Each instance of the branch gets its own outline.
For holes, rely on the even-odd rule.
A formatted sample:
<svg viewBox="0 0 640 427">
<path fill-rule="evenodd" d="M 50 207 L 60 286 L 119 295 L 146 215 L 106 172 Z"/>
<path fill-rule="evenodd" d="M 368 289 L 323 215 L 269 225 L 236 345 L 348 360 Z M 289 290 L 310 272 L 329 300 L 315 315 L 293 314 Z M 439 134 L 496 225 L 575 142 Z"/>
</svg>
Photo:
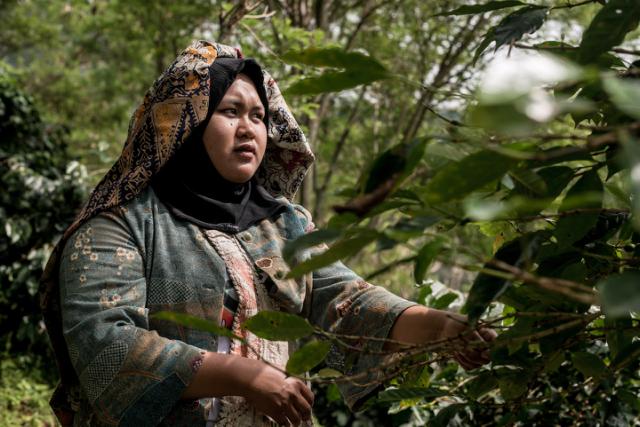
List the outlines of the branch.
<svg viewBox="0 0 640 427">
<path fill-rule="evenodd" d="M 572 8 L 581 6 L 593 3 L 600 3 L 600 0 L 586 0 L 576 3 L 568 3 L 568 2 L 564 5 L 551 7 L 550 10 L 562 9 L 565 8 Z"/>
<path fill-rule="evenodd" d="M 601 312 L 586 315 L 582 318 L 573 320 L 536 333 L 506 339 L 501 343 L 496 343 L 496 345 L 506 345 L 512 343 L 516 343 L 536 341 L 551 335 L 554 335 L 573 328 L 586 325 L 601 316 Z"/>
<path fill-rule="evenodd" d="M 357 117 L 358 112 L 366 90 L 366 86 L 361 89 L 361 90 L 358 98 L 346 122 L 341 136 L 334 149 L 330 162 L 328 163 L 329 168 L 323 179 L 322 183 L 319 187 L 315 189 L 316 197 L 314 205 L 314 216 L 320 221 L 320 208 L 329 184 L 341 153 L 345 145 L 353 125 Z"/>
<path fill-rule="evenodd" d="M 516 218 L 505 218 L 499 220 L 506 221 L 526 221 L 542 219 L 560 218 L 569 216 L 582 214 L 587 213 L 630 213 L 630 211 L 625 209 L 599 208 L 580 208 L 558 212 L 554 214 L 544 214 L 528 216 Z"/>
<path fill-rule="evenodd" d="M 260 5 L 262 1 L 258 0 L 254 4 L 249 4 L 247 0 L 242 0 L 235 5 L 227 14 L 220 15 L 219 22 L 220 29 L 219 32 L 218 41 L 222 41 L 231 30 L 243 17 L 253 11 Z"/>
<path fill-rule="evenodd" d="M 593 305 L 598 304 L 598 295 L 593 289 L 580 283 L 563 279 L 546 277 L 540 276 L 536 276 L 526 271 L 505 262 L 496 259 L 492 259 L 487 263 L 512 274 L 516 279 L 526 283 L 533 284 L 547 290 L 561 294 L 583 303 Z"/>
<path fill-rule="evenodd" d="M 515 43 L 513 46 L 521 49 L 530 50 L 542 51 L 547 50 L 569 50 L 574 51 L 579 49 L 579 47 L 562 45 L 560 46 L 533 46 L 520 43 Z M 611 48 L 610 51 L 621 54 L 626 54 L 631 55 L 640 56 L 640 51 L 621 48 Z"/>
<path fill-rule="evenodd" d="M 416 258 L 416 256 L 407 256 L 409 257 L 402 258 L 384 266 L 367 275 L 364 279 L 367 281 L 374 279 L 374 278 L 387 272 L 398 266 L 409 263 L 413 262 Z"/>
</svg>

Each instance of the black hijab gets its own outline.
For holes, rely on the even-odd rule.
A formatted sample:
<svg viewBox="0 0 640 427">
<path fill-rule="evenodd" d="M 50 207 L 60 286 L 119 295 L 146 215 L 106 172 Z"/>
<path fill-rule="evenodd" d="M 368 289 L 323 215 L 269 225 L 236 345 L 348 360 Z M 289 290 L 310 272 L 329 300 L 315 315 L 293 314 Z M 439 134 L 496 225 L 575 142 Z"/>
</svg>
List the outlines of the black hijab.
<svg viewBox="0 0 640 427">
<path fill-rule="evenodd" d="M 246 229 L 266 218 L 274 217 L 285 207 L 285 203 L 278 201 L 252 178 L 244 183 L 234 183 L 224 178 L 213 165 L 204 146 L 202 137 L 209 120 L 227 91 L 239 73 L 246 75 L 254 84 L 265 109 L 265 116 L 263 120 L 268 130 L 268 104 L 261 67 L 253 59 L 217 58 L 210 67 L 211 89 L 207 116 L 200 127 L 193 132 L 190 138 L 154 179 L 152 185 L 157 195 L 175 216 L 207 229 L 214 229 L 229 233 L 235 233 Z"/>
</svg>

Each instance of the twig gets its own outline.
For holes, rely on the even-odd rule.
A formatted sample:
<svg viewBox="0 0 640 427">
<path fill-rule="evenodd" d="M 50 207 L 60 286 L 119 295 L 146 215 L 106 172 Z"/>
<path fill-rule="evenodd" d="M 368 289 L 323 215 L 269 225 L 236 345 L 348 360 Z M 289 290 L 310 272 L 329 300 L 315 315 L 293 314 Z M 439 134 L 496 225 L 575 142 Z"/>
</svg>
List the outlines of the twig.
<svg viewBox="0 0 640 427">
<path fill-rule="evenodd" d="M 407 256 L 409 257 L 402 258 L 384 266 L 366 276 L 365 279 L 367 281 L 371 280 L 380 275 L 385 273 L 398 266 L 401 265 L 412 262 L 416 259 L 416 256 Z"/>
<path fill-rule="evenodd" d="M 246 15 L 242 18 L 245 19 L 260 19 L 269 18 L 275 15 L 276 13 L 276 11 L 270 11 L 272 12 L 268 12 L 256 15 Z"/>
<path fill-rule="evenodd" d="M 488 263 L 508 272 L 514 275 L 515 278 L 524 282 L 533 284 L 550 291 L 562 294 L 580 302 L 591 305 L 597 304 L 598 301 L 597 294 L 594 290 L 582 284 L 564 279 L 536 276 L 530 273 L 512 265 L 497 259 L 491 259 Z"/>
<path fill-rule="evenodd" d="M 555 46 L 534 46 L 517 43 L 514 46 L 521 49 L 530 50 L 542 51 L 547 50 L 553 51 L 554 50 L 560 50 L 575 51 L 579 49 L 579 47 L 565 45 Z M 621 48 L 613 48 L 609 49 L 615 53 L 632 55 L 636 56 L 640 56 L 640 51 Z"/>
<path fill-rule="evenodd" d="M 284 62 L 279 55 L 274 52 L 267 44 L 262 41 L 259 37 L 249 26 L 242 22 L 238 23 L 248 32 L 250 33 L 253 38 L 254 38 L 261 48 L 271 55 L 276 58 L 279 62 L 284 63 Z"/>
<path fill-rule="evenodd" d="M 576 319 L 542 331 L 527 335 L 509 338 L 502 343 L 496 341 L 496 345 L 501 346 L 512 343 L 528 342 L 540 340 L 542 338 L 562 332 L 582 325 L 586 325 L 602 315 L 599 313 L 585 314 L 583 318 Z"/>
<path fill-rule="evenodd" d="M 563 211 L 551 214 L 543 214 L 520 217 L 512 218 L 502 218 L 499 220 L 508 221 L 527 221 L 541 219 L 561 218 L 569 216 L 577 215 L 587 213 L 630 213 L 630 211 L 626 209 L 600 208 L 579 208 L 575 209 Z"/>
<path fill-rule="evenodd" d="M 434 110 L 431 106 L 425 104 L 424 108 L 428 111 L 435 115 L 438 118 L 454 126 L 461 127 L 468 127 L 465 124 L 456 120 L 453 120 L 446 117 Z"/>
<path fill-rule="evenodd" d="M 551 7 L 550 10 L 560 9 L 567 8 L 572 8 L 598 2 L 598 0 L 586 0 L 576 3 L 568 3 L 568 2 L 564 5 Z"/>
</svg>

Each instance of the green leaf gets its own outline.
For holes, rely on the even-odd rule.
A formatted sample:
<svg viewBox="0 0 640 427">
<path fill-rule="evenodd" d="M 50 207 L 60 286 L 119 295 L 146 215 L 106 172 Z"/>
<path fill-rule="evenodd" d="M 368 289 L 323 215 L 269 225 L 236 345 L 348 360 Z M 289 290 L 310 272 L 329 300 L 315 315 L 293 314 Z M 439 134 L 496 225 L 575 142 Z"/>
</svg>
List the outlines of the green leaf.
<svg viewBox="0 0 640 427">
<path fill-rule="evenodd" d="M 472 65 L 475 65 L 477 61 L 483 53 L 494 40 L 495 28 L 490 28 L 484 36 L 482 41 L 475 50 Z"/>
<path fill-rule="evenodd" d="M 399 241 L 406 241 L 412 238 L 423 236 L 426 229 L 438 223 L 442 218 L 434 216 L 424 216 L 420 215 L 409 219 L 404 218 L 399 221 L 391 228 L 385 229 L 384 234 L 390 238 Z"/>
<path fill-rule="evenodd" d="M 386 403 L 402 401 L 403 400 L 423 398 L 428 399 L 433 399 L 445 395 L 445 393 L 439 390 L 432 388 L 423 388 L 407 387 L 397 388 L 389 388 L 383 391 L 378 394 L 377 401 Z"/>
<path fill-rule="evenodd" d="M 282 252 L 284 260 L 290 264 L 295 260 L 295 256 L 298 252 L 311 247 L 334 240 L 340 236 L 341 232 L 335 229 L 323 229 L 321 230 L 316 230 L 310 233 L 305 234 L 292 241 L 287 242 Z"/>
<path fill-rule="evenodd" d="M 342 397 L 338 388 L 336 384 L 329 384 L 329 386 L 327 390 L 326 396 L 329 402 L 333 402 L 342 401 Z"/>
<path fill-rule="evenodd" d="M 626 272 L 609 276 L 597 285 L 601 295 L 603 309 L 607 316 L 615 318 L 628 316 L 629 312 L 640 312 L 640 271 L 626 271 Z"/>
<path fill-rule="evenodd" d="M 330 368 L 324 368 L 317 372 L 316 377 L 322 379 L 327 379 L 338 378 L 344 375 L 340 372 L 334 369 Z"/>
<path fill-rule="evenodd" d="M 367 179 L 364 188 L 364 193 L 370 193 L 395 175 L 399 175 L 398 181 L 411 174 L 422 158 L 424 154 L 427 141 L 424 139 L 415 139 L 408 143 L 401 143 L 396 145 L 385 151 L 376 158 L 368 172 Z"/>
<path fill-rule="evenodd" d="M 518 398 L 527 393 L 529 377 L 522 372 L 509 372 L 507 373 L 501 373 L 498 379 L 498 383 L 502 397 L 506 400 L 513 400 Z"/>
<path fill-rule="evenodd" d="M 585 378 L 592 377 L 598 377 L 606 371 L 606 366 L 600 358 L 594 354 L 583 351 L 575 352 L 571 355 L 573 364 L 576 369 L 583 374 Z"/>
<path fill-rule="evenodd" d="M 529 169 L 518 169 L 520 170 L 511 171 L 509 175 L 534 194 L 538 196 L 544 196 L 547 194 L 548 190 L 545 180 L 539 175 L 535 172 Z"/>
<path fill-rule="evenodd" d="M 632 217 L 634 228 L 640 232 L 640 141 L 625 134 L 623 134 L 622 138 L 624 142 L 623 148 L 625 157 L 626 157 L 630 172 L 630 176 L 631 192 L 633 196 L 632 201 Z"/>
<path fill-rule="evenodd" d="M 313 333 L 314 329 L 305 319 L 295 315 L 287 313 L 274 311 L 261 311 L 254 316 L 248 319 L 243 323 L 242 327 L 248 330 L 257 336 L 268 340 L 277 341 L 284 341 L 300 339 Z"/>
<path fill-rule="evenodd" d="M 633 323 L 631 317 L 628 315 L 620 318 L 612 318 L 606 315 L 604 324 L 606 328 L 608 328 L 605 335 L 606 337 L 607 344 L 610 350 L 612 358 L 616 359 L 618 355 L 622 353 L 626 348 L 630 346 L 635 335 L 633 331 Z"/>
<path fill-rule="evenodd" d="M 293 267 L 286 277 L 290 278 L 296 278 L 313 271 L 355 254 L 360 250 L 378 238 L 379 234 L 366 229 L 365 232 L 358 235 L 340 240 L 331 246 L 321 254 L 313 256 L 309 259 Z"/>
<path fill-rule="evenodd" d="M 448 308 L 450 304 L 458 298 L 458 294 L 451 292 L 442 295 L 430 304 L 430 307 L 436 309 L 444 309 Z"/>
<path fill-rule="evenodd" d="M 498 387 L 498 380 L 493 372 L 484 372 L 470 380 L 467 384 L 467 395 L 471 398 L 475 400 L 479 399 L 479 398 Z"/>
<path fill-rule="evenodd" d="M 444 242 L 442 239 L 437 239 L 427 243 L 421 248 L 416 257 L 414 269 L 414 278 L 416 283 L 421 284 L 424 280 L 427 271 L 430 265 L 437 255 L 441 252 Z"/>
<path fill-rule="evenodd" d="M 490 303 L 500 297 L 511 285 L 511 281 L 480 272 L 476 278 L 470 290 L 463 310 L 468 314 L 470 323 L 475 323 L 484 312 Z M 495 253 L 495 258 L 509 264 L 516 265 L 529 258 L 531 254 L 536 252 L 542 240 L 542 235 L 533 233 L 535 234 L 526 235 L 505 244 Z M 492 268 L 489 263 L 485 267 Z"/>
<path fill-rule="evenodd" d="M 612 76 L 608 76 L 603 79 L 603 87 L 610 97 L 610 99 L 619 110 L 632 117 L 640 120 L 640 84 L 636 81 L 619 79 Z"/>
<path fill-rule="evenodd" d="M 468 156 L 458 162 L 452 162 L 440 169 L 424 188 L 423 198 L 427 203 L 434 204 L 461 198 L 473 191 L 500 178 L 516 164 L 516 160 L 495 152 L 484 150 Z"/>
<path fill-rule="evenodd" d="M 441 409 L 440 409 L 436 416 L 429 423 L 429 427 L 446 427 L 450 425 L 450 422 L 454 416 L 455 417 L 457 413 L 464 410 L 466 406 L 465 404 L 451 404 Z"/>
<path fill-rule="evenodd" d="M 340 48 L 315 48 L 311 47 L 300 51 L 289 51 L 281 57 L 286 63 L 298 63 L 311 66 L 320 67 L 327 67 L 347 69 L 376 70 L 382 73 L 386 72 L 386 68 L 374 58 L 358 52 L 348 52 Z"/>
<path fill-rule="evenodd" d="M 544 361 L 544 366 L 543 371 L 546 373 L 551 373 L 556 371 L 561 365 L 565 360 L 564 351 L 558 350 L 549 354 Z"/>
<path fill-rule="evenodd" d="M 592 169 L 580 177 L 568 192 L 559 209 L 560 212 L 578 208 L 600 208 L 602 205 L 602 198 L 603 186 L 597 171 Z M 582 238 L 597 224 L 599 215 L 596 211 L 595 213 L 580 213 L 573 215 L 562 217 L 557 221 L 554 233 L 561 247 L 568 247 Z M 583 198 L 587 201 L 576 206 L 575 201 Z M 593 195 L 597 196 L 594 201 Z"/>
<path fill-rule="evenodd" d="M 503 45 L 515 42 L 521 39 L 523 35 L 533 33 L 542 26 L 545 21 L 548 14 L 548 8 L 541 6 L 530 5 L 517 10 L 503 18 L 499 24 L 488 32 L 478 49 L 476 50 L 474 62 L 491 43 L 495 41 L 495 51 Z"/>
<path fill-rule="evenodd" d="M 378 80 L 387 78 L 388 74 L 382 74 L 371 71 L 365 72 L 357 70 L 347 70 L 339 72 L 326 72 L 316 77 L 311 77 L 300 80 L 288 87 L 285 91 L 285 95 L 314 95 L 331 92 L 338 92 L 343 90 L 350 89 L 365 84 L 369 84 Z"/>
<path fill-rule="evenodd" d="M 228 329 L 220 326 L 214 322 L 190 315 L 166 311 L 162 311 L 151 315 L 152 318 L 160 320 L 164 320 L 176 323 L 183 326 L 198 330 L 206 331 L 219 336 L 223 336 L 231 338 L 238 338 Z"/>
<path fill-rule="evenodd" d="M 302 374 L 312 369 L 324 360 L 329 352 L 332 344 L 328 341 L 321 341 L 315 340 L 307 343 L 301 348 L 294 352 L 290 357 L 287 363 L 286 368 L 286 372 L 296 375 Z"/>
<path fill-rule="evenodd" d="M 295 95 L 307 95 L 344 90 L 390 77 L 386 68 L 372 57 L 356 52 L 348 52 L 338 48 L 309 48 L 305 50 L 289 52 L 282 57 L 287 62 L 295 62 L 312 66 L 338 68 L 343 70 L 337 71 L 333 70 L 325 72 L 319 76 L 306 78 L 295 83 L 286 90 L 286 94 Z"/>
<path fill-rule="evenodd" d="M 503 45 L 512 43 L 521 39 L 524 34 L 531 34 L 541 27 L 546 19 L 548 12 L 547 7 L 535 6 L 529 6 L 518 10 L 505 17 L 496 28 L 493 35 L 496 42 L 496 49 Z"/>
<path fill-rule="evenodd" d="M 490 1 L 484 4 L 470 5 L 462 6 L 450 11 L 444 12 L 434 15 L 435 16 L 456 16 L 473 14 L 477 14 L 485 12 L 520 6 L 525 5 L 525 3 L 515 0 L 506 0 L 504 1 Z"/>
<path fill-rule="evenodd" d="M 578 62 L 582 64 L 586 64 L 591 63 L 598 58 L 601 54 L 622 43 L 629 32 L 635 29 L 640 21 L 640 3 L 636 0 L 610 0 L 598 13 L 591 22 L 589 26 L 584 32 L 579 49 Z"/>
<path fill-rule="evenodd" d="M 626 347 L 612 360 L 611 365 L 611 370 L 614 372 L 629 364 L 631 362 L 640 360 L 640 341 L 633 341 L 630 345 Z"/>
<path fill-rule="evenodd" d="M 533 45 L 538 49 L 542 50 L 567 59 L 573 62 L 578 62 L 579 48 L 560 41 L 547 41 Z M 607 52 L 600 55 L 595 62 L 601 69 L 609 69 L 613 67 L 625 67 L 625 63 L 621 59 L 614 55 Z M 583 89 L 581 96 L 585 96 L 585 90 Z"/>
<path fill-rule="evenodd" d="M 572 168 L 565 166 L 551 166 L 538 170 L 537 174 L 544 180 L 547 191 L 545 195 L 548 198 L 552 200 L 559 196 L 572 179 L 574 175 L 574 171 Z"/>
</svg>

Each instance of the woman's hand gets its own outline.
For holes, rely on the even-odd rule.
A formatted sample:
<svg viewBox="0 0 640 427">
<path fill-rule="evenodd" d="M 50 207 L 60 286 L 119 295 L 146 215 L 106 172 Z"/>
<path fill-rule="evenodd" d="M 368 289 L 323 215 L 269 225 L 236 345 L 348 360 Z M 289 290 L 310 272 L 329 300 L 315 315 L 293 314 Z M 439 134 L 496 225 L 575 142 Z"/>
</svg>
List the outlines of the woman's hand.
<svg viewBox="0 0 640 427">
<path fill-rule="evenodd" d="M 311 409 L 313 405 L 314 395 L 308 386 L 299 379 L 291 377 L 287 378 L 285 374 L 261 361 L 233 355 L 208 352 L 204 356 L 202 365 L 196 373 L 193 380 L 181 395 L 182 399 L 196 399 L 208 397 L 242 396 L 260 412 L 268 416 L 281 425 L 294 426 L 311 419 Z"/>
<path fill-rule="evenodd" d="M 470 329 L 467 320 L 466 316 L 450 312 L 441 312 L 445 319 L 443 327 L 437 340 L 451 340 L 452 346 L 461 348 L 453 353 L 454 359 L 466 370 L 474 369 L 489 362 L 489 351 L 483 343 L 489 343 L 496 339 L 497 335 L 493 329 L 487 328 L 482 328 L 475 330 Z"/>
<path fill-rule="evenodd" d="M 454 349 L 452 353 L 456 361 L 466 370 L 473 369 L 490 362 L 487 344 L 493 341 L 498 336 L 494 330 L 487 328 L 481 328 L 477 330 L 470 329 L 467 321 L 467 317 L 459 314 L 420 306 L 414 306 L 405 310 L 397 319 L 392 329 L 389 337 L 393 340 L 411 344 L 417 344 L 443 342 L 443 348 Z M 392 349 L 397 346 L 387 345 L 385 349 Z"/>
<path fill-rule="evenodd" d="M 311 409 L 313 405 L 314 395 L 307 385 L 297 378 L 287 377 L 281 372 L 265 364 L 264 366 L 248 385 L 245 399 L 259 411 L 267 415 L 281 425 L 290 425 L 297 426 L 303 421 L 311 420 Z"/>
</svg>

